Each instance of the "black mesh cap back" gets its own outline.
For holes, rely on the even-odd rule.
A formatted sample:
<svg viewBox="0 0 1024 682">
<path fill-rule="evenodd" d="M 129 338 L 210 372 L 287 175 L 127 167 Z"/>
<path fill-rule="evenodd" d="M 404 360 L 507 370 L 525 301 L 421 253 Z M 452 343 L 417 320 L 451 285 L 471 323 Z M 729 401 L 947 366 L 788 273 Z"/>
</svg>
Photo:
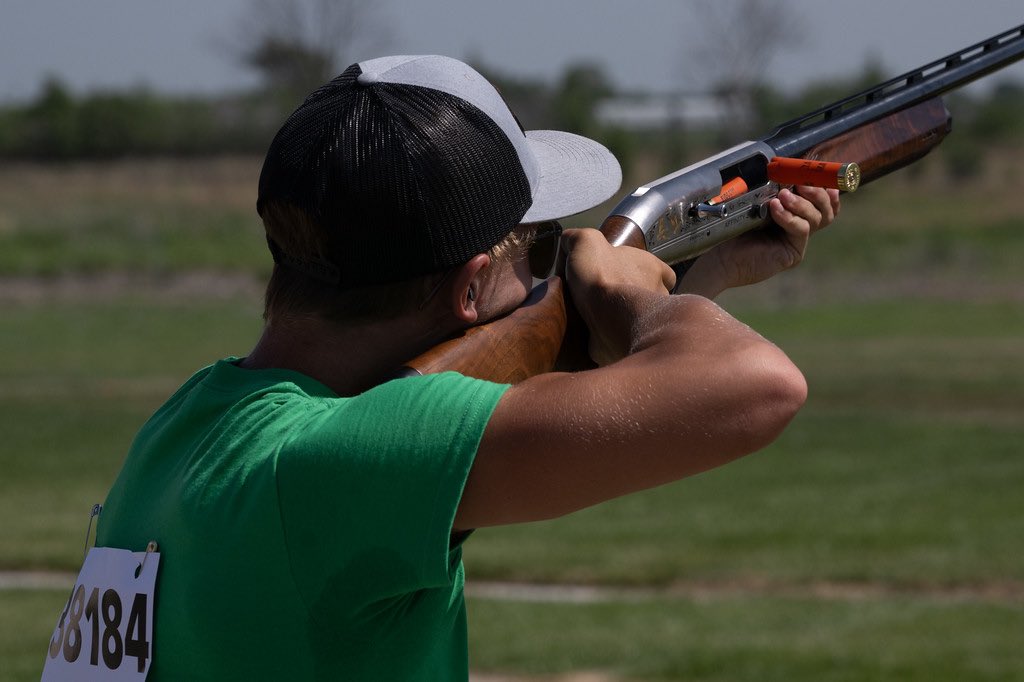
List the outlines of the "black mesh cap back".
<svg viewBox="0 0 1024 682">
<path fill-rule="evenodd" d="M 287 120 L 270 145 L 259 181 L 258 211 L 268 202 L 290 203 L 310 213 L 327 233 L 327 253 L 323 254 L 337 270 L 336 283 L 342 286 L 398 281 L 451 268 L 492 247 L 516 226 L 531 205 L 531 190 L 517 153 L 508 137 L 485 113 L 458 97 L 426 87 L 379 82 L 361 84 L 356 80 L 361 71 L 355 64 L 338 77 L 313 93 Z M 296 267 L 289 254 L 275 253 L 275 260 Z M 322 277 L 323 267 L 310 274 Z"/>
</svg>

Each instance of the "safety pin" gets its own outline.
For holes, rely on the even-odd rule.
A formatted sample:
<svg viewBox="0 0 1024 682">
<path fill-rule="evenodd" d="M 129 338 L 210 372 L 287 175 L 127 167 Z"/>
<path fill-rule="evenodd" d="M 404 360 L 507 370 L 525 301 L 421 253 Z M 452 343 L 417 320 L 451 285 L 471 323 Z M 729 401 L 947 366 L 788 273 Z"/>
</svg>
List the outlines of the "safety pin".
<svg viewBox="0 0 1024 682">
<path fill-rule="evenodd" d="M 158 543 L 152 539 L 147 545 L 146 549 L 146 553 L 142 561 L 137 569 L 135 573 L 135 577 L 137 578 L 141 575 L 144 568 L 145 563 L 151 553 L 156 552 L 158 548 Z"/>
<path fill-rule="evenodd" d="M 94 518 L 100 514 L 103 506 L 97 503 L 93 505 L 90 514 L 85 541 L 83 553 L 83 562 L 87 555 L 89 547 L 88 543 Z"/>
</svg>

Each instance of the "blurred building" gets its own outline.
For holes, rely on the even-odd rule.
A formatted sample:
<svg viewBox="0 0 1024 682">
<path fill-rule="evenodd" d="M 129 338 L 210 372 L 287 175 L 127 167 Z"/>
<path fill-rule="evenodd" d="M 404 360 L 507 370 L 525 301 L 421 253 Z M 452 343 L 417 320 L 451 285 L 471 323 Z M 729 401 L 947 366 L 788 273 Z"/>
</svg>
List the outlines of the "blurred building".
<svg viewBox="0 0 1024 682">
<path fill-rule="evenodd" d="M 598 123 L 633 131 L 651 131 L 678 128 L 693 130 L 721 128 L 726 121 L 730 125 L 742 124 L 752 118 L 752 107 L 735 96 L 726 96 L 716 93 L 676 93 L 668 94 L 629 96 L 619 96 L 603 100 L 596 106 L 595 117 Z"/>
</svg>

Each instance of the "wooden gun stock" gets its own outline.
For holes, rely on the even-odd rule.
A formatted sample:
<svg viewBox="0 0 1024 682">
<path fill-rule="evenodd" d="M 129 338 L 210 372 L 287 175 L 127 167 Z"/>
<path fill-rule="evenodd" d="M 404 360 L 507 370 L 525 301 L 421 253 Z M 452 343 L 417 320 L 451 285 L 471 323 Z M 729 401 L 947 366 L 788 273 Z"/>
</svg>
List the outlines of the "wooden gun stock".
<svg viewBox="0 0 1024 682">
<path fill-rule="evenodd" d="M 468 376 L 503 383 L 516 383 L 534 375 L 551 371 L 555 364 L 566 330 L 566 309 L 561 278 L 551 277 L 535 287 L 523 305 L 508 315 L 486 324 L 469 328 L 464 333 L 437 346 L 408 363 L 402 374 L 424 374 L 445 371 L 456 371 Z"/>
</svg>

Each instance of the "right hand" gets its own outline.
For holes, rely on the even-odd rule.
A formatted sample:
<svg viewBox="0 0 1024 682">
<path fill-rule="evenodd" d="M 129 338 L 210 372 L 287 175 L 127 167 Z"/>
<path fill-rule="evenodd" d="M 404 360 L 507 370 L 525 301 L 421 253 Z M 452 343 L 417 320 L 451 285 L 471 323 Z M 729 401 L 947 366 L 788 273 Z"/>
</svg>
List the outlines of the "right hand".
<svg viewBox="0 0 1024 682">
<path fill-rule="evenodd" d="M 565 255 L 565 278 L 569 292 L 590 333 L 589 350 L 592 359 L 601 366 L 617 361 L 630 352 L 635 319 L 649 307 L 652 297 L 667 296 L 675 284 L 675 274 L 671 268 L 649 252 L 626 246 L 615 247 L 596 229 L 565 230 L 562 239 L 562 248 Z"/>
</svg>

